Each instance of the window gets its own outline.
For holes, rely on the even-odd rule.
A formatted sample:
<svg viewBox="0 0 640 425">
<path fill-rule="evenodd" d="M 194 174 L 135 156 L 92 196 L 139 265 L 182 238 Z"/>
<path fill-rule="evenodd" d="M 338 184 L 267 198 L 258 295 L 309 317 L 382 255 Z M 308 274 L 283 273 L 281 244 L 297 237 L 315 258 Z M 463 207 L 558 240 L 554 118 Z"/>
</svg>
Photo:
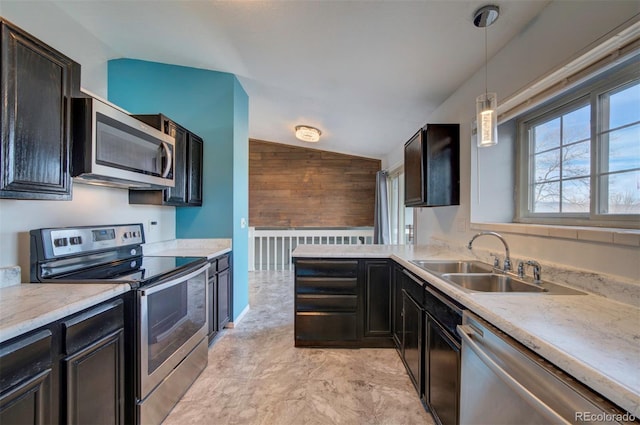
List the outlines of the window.
<svg viewBox="0 0 640 425">
<path fill-rule="evenodd" d="M 404 172 L 402 168 L 390 173 L 387 179 L 389 200 L 389 217 L 391 232 L 391 244 L 414 244 L 413 214 L 413 209 L 404 207 Z"/>
<path fill-rule="evenodd" d="M 575 224 L 626 227 L 639 227 L 640 211 L 640 73 L 637 60 L 631 64 L 596 79 L 570 94 L 530 113 L 519 120 L 520 136 L 520 192 L 518 221 L 534 223 Z"/>
</svg>

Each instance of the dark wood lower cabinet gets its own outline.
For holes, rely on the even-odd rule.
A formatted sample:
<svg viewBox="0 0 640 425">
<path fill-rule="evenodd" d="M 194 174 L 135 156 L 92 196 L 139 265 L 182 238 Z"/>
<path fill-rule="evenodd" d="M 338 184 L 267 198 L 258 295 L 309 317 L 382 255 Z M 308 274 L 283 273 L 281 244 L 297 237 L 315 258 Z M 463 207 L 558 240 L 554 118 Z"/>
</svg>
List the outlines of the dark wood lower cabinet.
<svg viewBox="0 0 640 425">
<path fill-rule="evenodd" d="M 364 271 L 365 275 L 364 284 L 364 337 L 383 337 L 388 339 L 392 337 L 391 320 L 391 264 L 387 261 L 374 261 L 368 260 L 364 262 Z"/>
<path fill-rule="evenodd" d="M 129 310 L 126 295 L 121 298 L 113 299 L 43 327 L 28 334 L 0 343 L 0 424 L 44 424 L 55 423 L 78 424 L 124 424 L 132 421 L 127 414 L 128 405 L 134 402 L 126 388 L 134 386 L 131 349 L 127 349 L 125 334 L 130 332 L 130 327 L 125 325 Z"/>
<path fill-rule="evenodd" d="M 42 424 L 51 423 L 51 413 L 52 393 L 51 380 L 53 367 L 52 350 L 52 331 L 45 329 L 0 345 L 0 424 Z"/>
<path fill-rule="evenodd" d="M 392 317 L 391 322 L 392 334 L 395 345 L 399 352 L 401 352 L 403 333 L 402 329 L 403 323 L 403 306 L 402 287 L 403 271 L 402 267 L 396 266 L 395 265 L 393 278 L 391 283 L 392 287 L 391 301 L 392 305 Z"/>
<path fill-rule="evenodd" d="M 86 424 L 90 423 L 113 424 L 124 424 L 124 368 L 122 363 L 124 352 L 124 330 L 119 330 L 93 343 L 92 345 L 65 359 L 67 387 L 67 424 Z"/>
<path fill-rule="evenodd" d="M 424 333 L 428 339 L 426 351 L 428 352 L 427 369 L 429 373 L 429 378 L 426 382 L 424 400 L 428 405 L 438 424 L 445 425 L 454 425 L 459 423 L 459 403 L 461 359 L 460 343 L 453 339 L 430 315 L 426 315 L 427 329 Z"/>
<path fill-rule="evenodd" d="M 410 378 L 420 396 L 422 396 L 424 389 L 425 364 L 424 359 L 423 336 L 423 311 L 420 305 L 405 291 L 403 291 L 403 322 L 402 359 Z"/>
<path fill-rule="evenodd" d="M 232 290 L 231 284 L 232 280 L 230 254 L 227 254 L 210 260 L 208 287 L 209 300 L 208 319 L 208 340 L 210 344 L 218 333 L 221 330 L 231 321 L 231 314 Z"/>
<path fill-rule="evenodd" d="M 300 259 L 295 259 L 295 346 L 337 347 L 393 347 L 391 328 L 391 262 L 387 260 L 327 259 Z"/>
<path fill-rule="evenodd" d="M 231 280 L 230 269 L 228 268 L 218 273 L 217 282 L 217 305 L 218 309 L 217 313 L 218 321 L 218 330 L 222 329 L 231 321 L 230 312 L 230 303 L 231 287 L 230 289 Z"/>
</svg>

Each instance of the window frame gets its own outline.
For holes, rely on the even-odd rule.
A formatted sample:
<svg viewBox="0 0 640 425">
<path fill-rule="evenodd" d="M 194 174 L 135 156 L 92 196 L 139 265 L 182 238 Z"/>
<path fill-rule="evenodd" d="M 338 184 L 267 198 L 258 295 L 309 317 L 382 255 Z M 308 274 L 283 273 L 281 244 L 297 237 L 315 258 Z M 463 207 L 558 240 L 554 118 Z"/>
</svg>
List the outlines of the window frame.
<svg viewBox="0 0 640 425">
<path fill-rule="evenodd" d="M 519 223 L 601 227 L 640 228 L 640 214 L 603 214 L 599 212 L 599 201 L 604 195 L 599 180 L 601 172 L 598 162 L 602 159 L 601 154 L 604 146 L 598 146 L 598 137 L 602 132 L 604 115 L 602 111 L 601 96 L 634 81 L 640 80 L 640 59 L 636 54 L 632 59 L 612 69 L 592 77 L 576 89 L 563 93 L 546 103 L 524 114 L 516 119 L 517 137 L 518 142 L 516 156 L 517 160 L 514 222 Z M 536 213 L 531 211 L 530 170 L 531 165 L 529 161 L 532 145 L 529 139 L 529 129 L 534 125 L 563 115 L 581 105 L 591 104 L 590 137 L 590 205 L 588 213 Z"/>
</svg>

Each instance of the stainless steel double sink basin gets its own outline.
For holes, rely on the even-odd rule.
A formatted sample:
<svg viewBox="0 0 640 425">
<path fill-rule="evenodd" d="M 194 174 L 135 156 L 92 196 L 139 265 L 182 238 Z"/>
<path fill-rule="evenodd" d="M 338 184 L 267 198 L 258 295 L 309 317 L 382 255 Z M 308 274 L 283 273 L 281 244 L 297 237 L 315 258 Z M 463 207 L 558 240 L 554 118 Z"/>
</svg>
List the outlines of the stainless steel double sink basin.
<svg viewBox="0 0 640 425">
<path fill-rule="evenodd" d="M 539 283 L 528 282 L 525 278 L 521 278 L 495 270 L 491 265 L 478 261 L 436 260 L 411 260 L 410 262 L 427 271 L 438 275 L 444 280 L 467 291 L 474 292 L 507 293 L 541 293 L 571 295 L 585 294 L 584 292 L 546 281 Z"/>
</svg>

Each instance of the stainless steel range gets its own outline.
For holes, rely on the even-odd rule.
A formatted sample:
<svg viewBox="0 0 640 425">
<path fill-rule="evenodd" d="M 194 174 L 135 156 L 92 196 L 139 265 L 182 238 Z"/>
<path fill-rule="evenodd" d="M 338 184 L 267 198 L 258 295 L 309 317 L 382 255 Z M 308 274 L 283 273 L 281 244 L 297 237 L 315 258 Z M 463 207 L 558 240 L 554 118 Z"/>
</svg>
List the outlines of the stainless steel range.
<svg viewBox="0 0 640 425">
<path fill-rule="evenodd" d="M 31 231 L 31 281 L 55 283 L 66 282 L 127 282 L 135 290 L 136 338 L 135 351 L 136 363 L 136 422 L 143 424 L 160 424 L 207 364 L 207 276 L 208 264 L 206 258 L 143 256 L 144 233 L 142 224 L 119 225 L 37 229 Z"/>
</svg>

